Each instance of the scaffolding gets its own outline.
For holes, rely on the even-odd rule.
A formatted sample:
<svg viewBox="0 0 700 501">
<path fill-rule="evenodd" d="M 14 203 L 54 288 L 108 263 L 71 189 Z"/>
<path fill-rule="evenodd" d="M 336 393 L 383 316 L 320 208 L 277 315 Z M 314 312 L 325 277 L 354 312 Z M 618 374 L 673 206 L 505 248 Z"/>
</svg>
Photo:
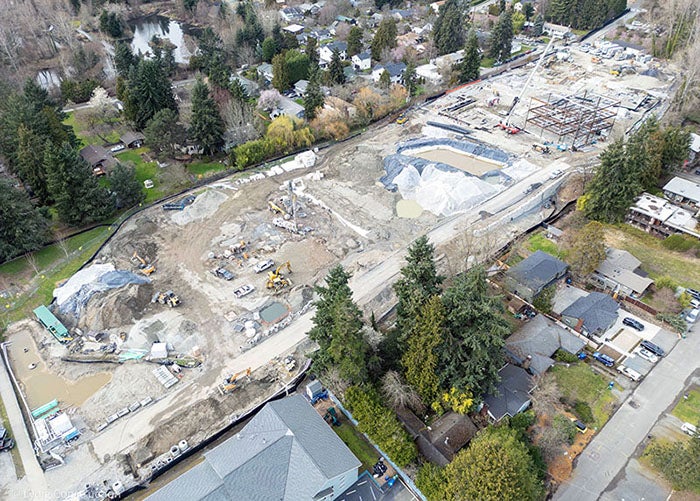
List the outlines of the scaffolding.
<svg viewBox="0 0 700 501">
<path fill-rule="evenodd" d="M 526 126 L 532 125 L 557 136 L 557 142 L 564 140 L 570 141 L 573 146 L 578 147 L 589 144 L 594 139 L 602 134 L 611 130 L 614 124 L 620 104 L 620 100 L 614 100 L 595 94 L 586 92 L 582 95 L 563 97 L 550 94 L 546 101 L 535 97 L 531 98 L 530 105 L 526 117 Z"/>
</svg>

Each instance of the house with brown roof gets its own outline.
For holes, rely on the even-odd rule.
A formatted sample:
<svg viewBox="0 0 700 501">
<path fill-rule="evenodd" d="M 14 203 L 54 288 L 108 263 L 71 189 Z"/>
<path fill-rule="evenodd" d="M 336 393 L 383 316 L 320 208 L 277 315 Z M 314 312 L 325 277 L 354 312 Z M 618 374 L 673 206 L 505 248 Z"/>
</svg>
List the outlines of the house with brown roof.
<svg viewBox="0 0 700 501">
<path fill-rule="evenodd" d="M 108 150 L 99 145 L 88 145 L 80 150 L 79 154 L 91 167 L 95 176 L 107 175 L 108 170 L 116 165 L 116 161 Z"/>
<path fill-rule="evenodd" d="M 142 146 L 144 141 L 145 137 L 142 133 L 129 131 L 120 136 L 120 141 L 125 147 L 130 148 L 138 148 Z"/>
</svg>

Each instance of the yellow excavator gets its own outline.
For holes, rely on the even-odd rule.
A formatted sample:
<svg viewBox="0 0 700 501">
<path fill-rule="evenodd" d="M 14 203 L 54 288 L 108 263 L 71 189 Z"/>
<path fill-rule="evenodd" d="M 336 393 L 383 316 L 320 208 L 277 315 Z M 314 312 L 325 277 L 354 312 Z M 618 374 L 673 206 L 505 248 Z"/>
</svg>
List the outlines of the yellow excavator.
<svg viewBox="0 0 700 501">
<path fill-rule="evenodd" d="M 238 381 L 240 376 L 245 375 L 248 381 L 250 380 L 251 366 L 244 371 L 239 372 L 232 375 L 225 379 L 223 384 L 219 385 L 218 388 L 222 395 L 230 393 L 236 389 L 239 385 Z"/>
<path fill-rule="evenodd" d="M 157 270 L 153 264 L 149 263 L 139 255 L 135 250 L 131 258 L 138 261 L 139 265 L 138 265 L 141 272 L 147 276 L 149 276 Z"/>
<path fill-rule="evenodd" d="M 287 268 L 288 273 L 292 273 L 291 265 L 289 261 L 287 261 L 276 268 L 274 272 L 272 271 L 268 272 L 268 279 L 266 285 L 267 289 L 274 289 L 275 291 L 279 291 L 287 286 L 291 285 L 291 282 L 283 276 L 281 272 L 283 268 Z"/>
<path fill-rule="evenodd" d="M 268 201 L 268 206 L 271 211 L 276 214 L 281 214 L 279 215 L 285 216 L 286 215 L 286 211 L 272 201 Z"/>
</svg>

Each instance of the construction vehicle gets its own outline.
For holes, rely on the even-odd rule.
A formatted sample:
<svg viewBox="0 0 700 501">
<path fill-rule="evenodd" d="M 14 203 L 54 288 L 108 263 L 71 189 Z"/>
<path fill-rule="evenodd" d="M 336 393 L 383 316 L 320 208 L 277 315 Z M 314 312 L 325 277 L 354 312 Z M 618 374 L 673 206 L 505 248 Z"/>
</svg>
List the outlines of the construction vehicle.
<svg viewBox="0 0 700 501">
<path fill-rule="evenodd" d="M 404 115 L 406 114 L 402 114 L 397 118 L 396 123 L 400 125 L 401 125 L 405 124 L 408 120 L 408 118 Z"/>
<path fill-rule="evenodd" d="M 151 303 L 159 303 L 165 305 L 167 305 L 172 308 L 177 306 L 181 304 L 179 297 L 171 290 L 163 292 L 156 292 L 152 298 Z"/>
<path fill-rule="evenodd" d="M 138 262 L 138 266 L 141 272 L 147 276 L 149 276 L 156 271 L 154 264 L 148 262 L 137 253 L 135 250 L 132 256 L 132 260 L 136 260 Z"/>
<path fill-rule="evenodd" d="M 591 58 L 591 62 L 597 64 L 603 63 L 602 62 L 601 58 L 596 56 L 592 56 Z"/>
<path fill-rule="evenodd" d="M 166 203 L 162 206 L 163 210 L 177 210 L 181 211 L 185 209 L 189 205 L 193 203 L 196 197 L 195 195 L 190 195 L 176 202 L 172 202 Z"/>
<path fill-rule="evenodd" d="M 292 273 L 291 266 L 289 260 L 276 268 L 274 272 L 272 271 L 268 272 L 268 279 L 266 285 L 267 289 L 274 289 L 276 292 L 290 285 L 292 283 L 281 274 L 281 270 L 286 266 L 288 273 Z"/>
<path fill-rule="evenodd" d="M 537 144 L 533 144 L 532 146 L 533 150 L 543 154 L 549 154 L 550 150 L 548 146 L 544 145 Z"/>
<path fill-rule="evenodd" d="M 239 377 L 245 375 L 246 380 L 250 383 L 251 366 L 244 371 L 238 372 L 226 378 L 223 383 L 218 386 L 219 391 L 222 395 L 230 393 L 240 386 Z"/>
<path fill-rule="evenodd" d="M 268 206 L 270 210 L 274 213 L 284 216 L 288 213 L 272 201 L 268 201 Z"/>
</svg>

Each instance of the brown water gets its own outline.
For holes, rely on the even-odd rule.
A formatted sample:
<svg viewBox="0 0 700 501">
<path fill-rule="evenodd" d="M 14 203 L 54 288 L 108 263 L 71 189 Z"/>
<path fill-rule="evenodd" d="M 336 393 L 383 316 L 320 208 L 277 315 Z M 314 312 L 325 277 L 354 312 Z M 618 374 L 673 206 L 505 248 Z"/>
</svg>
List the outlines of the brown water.
<svg viewBox="0 0 700 501">
<path fill-rule="evenodd" d="M 446 164 L 479 177 L 487 172 L 503 167 L 498 163 L 489 161 L 450 149 L 442 148 L 437 148 L 413 154 L 410 155 L 432 161 Z"/>
<path fill-rule="evenodd" d="M 83 377 L 75 381 L 70 381 L 49 371 L 43 360 L 37 351 L 37 347 L 30 333 L 26 330 L 17 333 L 10 338 L 11 343 L 8 347 L 8 353 L 15 376 L 20 382 L 26 399 L 31 409 L 39 407 L 57 398 L 61 407 L 79 406 L 110 381 L 112 377 L 110 373 L 105 372 Z M 29 370 L 29 364 L 36 364 L 36 368 Z"/>
</svg>

